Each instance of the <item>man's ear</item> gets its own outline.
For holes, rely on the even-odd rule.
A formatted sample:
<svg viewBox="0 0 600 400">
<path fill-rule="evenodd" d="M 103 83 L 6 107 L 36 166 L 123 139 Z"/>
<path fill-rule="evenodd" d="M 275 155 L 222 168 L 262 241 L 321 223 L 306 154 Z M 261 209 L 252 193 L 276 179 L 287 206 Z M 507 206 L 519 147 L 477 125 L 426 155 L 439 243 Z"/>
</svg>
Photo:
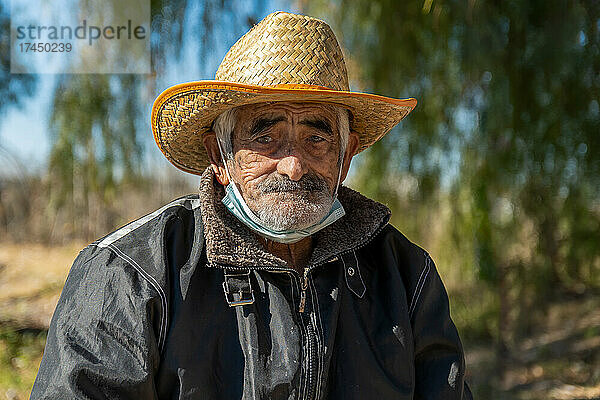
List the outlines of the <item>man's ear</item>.
<svg viewBox="0 0 600 400">
<path fill-rule="evenodd" d="M 352 157 L 356 154 L 359 144 L 359 139 L 358 134 L 354 131 L 350 131 L 348 139 L 348 143 L 344 155 L 344 159 L 341 172 L 340 183 L 344 181 L 348 173 Z"/>
<path fill-rule="evenodd" d="M 212 130 L 203 136 L 203 143 L 207 152 L 211 166 L 215 174 L 217 181 L 224 186 L 229 185 L 229 180 L 226 171 L 225 167 L 222 160 L 220 150 L 217 141 L 216 135 Z"/>
</svg>

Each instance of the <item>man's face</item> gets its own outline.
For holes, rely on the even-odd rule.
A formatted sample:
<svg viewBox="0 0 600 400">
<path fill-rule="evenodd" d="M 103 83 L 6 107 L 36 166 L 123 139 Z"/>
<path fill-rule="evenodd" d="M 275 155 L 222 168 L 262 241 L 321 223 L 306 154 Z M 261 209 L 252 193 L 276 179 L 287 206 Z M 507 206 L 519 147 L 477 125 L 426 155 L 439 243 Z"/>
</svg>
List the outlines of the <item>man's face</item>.
<svg viewBox="0 0 600 400">
<path fill-rule="evenodd" d="M 340 170 L 340 136 L 338 124 L 338 116 L 333 106 L 316 103 L 296 103 L 287 102 L 270 104 L 264 103 L 242 107 L 238 110 L 236 126 L 232 135 L 233 161 L 227 161 L 231 177 L 238 187 L 247 204 L 265 224 L 274 229 L 302 229 L 320 221 L 328 212 L 332 204 Z"/>
</svg>

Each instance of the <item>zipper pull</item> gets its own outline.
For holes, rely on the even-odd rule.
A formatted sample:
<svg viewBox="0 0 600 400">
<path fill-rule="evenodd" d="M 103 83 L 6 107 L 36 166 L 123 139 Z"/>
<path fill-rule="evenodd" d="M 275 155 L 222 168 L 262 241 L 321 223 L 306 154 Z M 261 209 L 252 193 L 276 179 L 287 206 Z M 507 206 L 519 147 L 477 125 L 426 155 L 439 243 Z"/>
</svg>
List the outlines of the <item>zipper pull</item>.
<svg viewBox="0 0 600 400">
<path fill-rule="evenodd" d="M 300 298 L 299 311 L 300 313 L 304 313 L 306 302 L 306 291 L 308 287 L 308 271 L 310 271 L 306 268 L 305 267 L 303 280 L 301 284 L 301 289 Z"/>
</svg>

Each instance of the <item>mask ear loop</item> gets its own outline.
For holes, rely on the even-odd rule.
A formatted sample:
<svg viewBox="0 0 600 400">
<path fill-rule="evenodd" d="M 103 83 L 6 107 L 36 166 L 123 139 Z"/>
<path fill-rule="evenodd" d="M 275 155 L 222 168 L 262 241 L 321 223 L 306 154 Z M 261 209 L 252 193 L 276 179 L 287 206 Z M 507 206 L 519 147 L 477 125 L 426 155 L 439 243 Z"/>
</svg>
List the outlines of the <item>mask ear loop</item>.
<svg viewBox="0 0 600 400">
<path fill-rule="evenodd" d="M 339 169 L 337 181 L 334 193 L 333 200 L 334 201 L 336 200 L 338 191 L 340 184 L 341 177 L 341 173 L 343 169 L 344 160 L 345 154 L 344 154 L 339 158 L 341 158 L 339 164 Z"/>
<path fill-rule="evenodd" d="M 247 205 L 237 186 L 236 182 L 232 180 L 231 175 L 228 168 L 227 162 L 225 158 L 220 139 L 217 136 L 217 143 L 221 154 L 221 158 L 224 165 L 229 182 L 234 193 L 236 197 L 238 197 L 239 201 L 243 203 L 248 210 L 246 212 L 254 217 L 259 220 L 260 220 L 254 213 Z"/>
<path fill-rule="evenodd" d="M 235 184 L 232 179 L 228 169 L 228 167 L 224 154 L 222 147 L 220 138 L 218 136 L 217 139 L 217 143 L 219 148 L 222 161 L 224 165 L 229 182 L 235 186 Z"/>
<path fill-rule="evenodd" d="M 334 202 L 337 198 L 337 195 L 340 184 L 341 179 L 341 175 L 343 168 L 345 158 L 345 154 L 347 149 L 348 148 L 344 149 L 344 153 L 340 155 L 339 168 L 337 183 L 335 189 L 333 199 Z M 344 107 L 347 112 L 348 112 L 349 120 L 349 126 L 352 121 L 352 114 L 349 108 Z M 341 136 L 341 131 L 340 134 Z M 350 133 L 349 131 L 348 134 Z"/>
</svg>

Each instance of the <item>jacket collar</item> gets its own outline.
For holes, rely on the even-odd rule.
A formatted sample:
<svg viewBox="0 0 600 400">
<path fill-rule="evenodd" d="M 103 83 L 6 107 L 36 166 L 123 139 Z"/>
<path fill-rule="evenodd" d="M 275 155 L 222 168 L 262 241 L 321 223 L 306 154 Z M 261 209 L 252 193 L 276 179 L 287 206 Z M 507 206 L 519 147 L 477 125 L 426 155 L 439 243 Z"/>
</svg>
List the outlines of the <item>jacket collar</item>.
<svg viewBox="0 0 600 400">
<path fill-rule="evenodd" d="M 285 261 L 266 251 L 253 232 L 226 209 L 221 201 L 225 193 L 224 187 L 215 178 L 210 165 L 201 176 L 199 190 L 207 259 L 210 264 L 216 264 L 247 268 L 266 267 L 289 268 Z M 309 266 L 319 265 L 340 254 L 364 245 L 374 237 L 389 221 L 391 211 L 384 205 L 369 199 L 352 189 L 342 186 L 338 189 L 338 197 L 346 212 L 345 216 L 313 235 L 313 252 L 309 261 Z"/>
</svg>

